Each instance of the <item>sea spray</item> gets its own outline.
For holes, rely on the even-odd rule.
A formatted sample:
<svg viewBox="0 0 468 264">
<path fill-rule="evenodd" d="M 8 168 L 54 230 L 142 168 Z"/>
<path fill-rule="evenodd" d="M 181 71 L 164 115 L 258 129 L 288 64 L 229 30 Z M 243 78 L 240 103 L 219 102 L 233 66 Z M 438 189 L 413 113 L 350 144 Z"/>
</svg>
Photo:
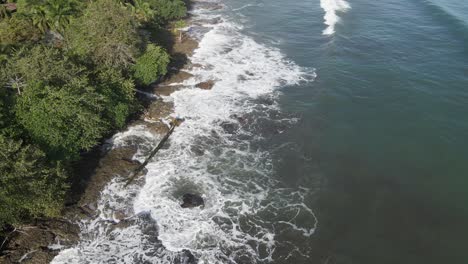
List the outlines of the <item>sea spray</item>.
<svg viewBox="0 0 468 264">
<path fill-rule="evenodd" d="M 321 7 L 325 12 L 324 18 L 324 22 L 327 26 L 327 27 L 323 32 L 324 35 L 331 35 L 335 33 L 335 28 L 336 24 L 340 21 L 340 18 L 337 13 L 340 12 L 345 12 L 349 9 L 351 8 L 350 4 L 344 0 L 321 0 L 320 3 Z"/>
<path fill-rule="evenodd" d="M 266 133 L 275 133 L 295 120 L 282 117 L 277 101 L 278 88 L 314 80 L 315 74 L 312 70 L 302 68 L 284 58 L 279 50 L 262 45 L 241 33 L 242 26 L 230 21 L 228 17 L 221 17 L 220 23 L 191 28 L 191 33 L 200 38 L 200 44 L 191 59 L 192 63 L 199 66 L 191 70 L 192 78 L 183 83 L 187 88 L 173 93 L 162 100 L 174 102 L 175 116 L 185 117 L 185 121 L 173 134 L 166 149 L 162 149 L 156 158 L 148 164 L 143 186 L 134 185 L 129 189 L 124 188 L 121 179 L 117 178 L 106 187 L 99 202 L 99 217 L 81 222 L 82 236 L 80 244 L 73 248 L 64 250 L 54 259 L 53 263 L 179 263 L 189 252 L 197 258 L 199 263 L 246 263 L 269 262 L 274 260 L 276 247 L 288 247 L 288 251 L 303 255 L 309 253 L 299 245 L 280 245 L 275 236 L 284 233 L 306 237 L 311 236 L 317 227 L 317 220 L 313 212 L 304 202 L 308 189 L 294 190 L 282 187 L 272 176 L 274 172 L 270 153 L 252 143 L 262 140 Z M 146 149 L 143 145 L 152 141 L 139 125 L 115 137 L 113 144 L 132 143 Z M 206 202 L 203 208 L 184 209 L 180 206 L 181 198 L 186 193 L 200 194 Z M 215 11 L 199 10 L 194 11 L 195 19 L 204 20 L 218 16 Z M 195 88 L 196 83 L 212 80 L 216 83 L 210 91 Z M 123 224 L 115 215 L 115 211 L 122 211 L 131 218 Z M 154 219 L 157 226 L 157 236 L 146 231 Z M 297 225 L 295 218 L 308 219 L 307 225 Z M 147 140 L 137 141 L 133 136 L 143 136 Z M 149 215 L 151 221 L 146 218 L 139 219 L 139 215 Z M 265 98 L 268 103 L 260 103 Z"/>
</svg>

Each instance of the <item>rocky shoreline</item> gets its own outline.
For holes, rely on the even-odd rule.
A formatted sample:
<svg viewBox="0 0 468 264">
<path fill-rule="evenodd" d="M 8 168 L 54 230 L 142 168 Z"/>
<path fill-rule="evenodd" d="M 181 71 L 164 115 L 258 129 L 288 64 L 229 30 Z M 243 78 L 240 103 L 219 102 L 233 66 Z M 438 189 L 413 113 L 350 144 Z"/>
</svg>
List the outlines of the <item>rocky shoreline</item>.
<svg viewBox="0 0 468 264">
<path fill-rule="evenodd" d="M 17 263 L 31 263 L 35 264 L 50 263 L 60 250 L 77 244 L 80 239 L 80 227 L 77 223 L 82 220 L 91 219 L 98 215 L 97 202 L 100 198 L 103 190 L 116 176 L 128 175 L 141 164 L 133 158 L 138 150 L 136 146 L 124 146 L 106 149 L 104 143 L 83 156 L 82 160 L 75 165 L 75 175 L 72 183 L 70 195 L 60 218 L 53 218 L 36 219 L 31 225 L 18 227 L 10 233 L 2 246 L 2 251 L 0 257 L 0 263 L 4 264 Z M 141 99 L 146 102 L 146 108 L 142 115 L 128 124 L 127 128 L 138 126 L 142 126 L 153 135 L 162 137 L 169 131 L 168 121 L 173 113 L 174 106 L 172 102 L 164 101 L 160 96 L 168 96 L 175 91 L 186 88 L 182 83 L 192 77 L 188 70 L 203 66 L 190 63 L 189 58 L 198 46 L 198 42 L 192 37 L 185 33 L 180 41 L 176 41 L 174 36 L 166 46 L 173 59 L 168 75 L 164 80 L 149 87 L 147 91 L 137 91 L 143 94 Z M 217 10 L 223 7 L 219 4 L 215 3 L 192 0 L 189 5 L 196 4 L 198 8 L 209 10 Z M 215 24 L 221 21 L 217 19 L 210 21 L 193 20 L 190 16 L 186 21 L 188 25 L 200 26 L 204 24 Z M 202 202 L 196 197 L 184 197 L 184 207 L 200 206 Z M 215 85 L 214 79 L 195 84 L 195 88 L 209 90 Z M 122 212 L 115 212 L 114 218 L 122 221 L 117 225 L 125 225 L 129 216 Z M 189 251 L 180 253 L 180 257 L 192 263 L 194 258 Z M 154 236 L 157 241 L 157 224 L 153 228 L 149 227 L 144 229 L 156 230 Z M 139 221 L 139 216 L 130 221 Z M 137 184 L 141 184 L 140 180 Z"/>
<path fill-rule="evenodd" d="M 80 238 L 80 228 L 76 223 L 83 219 L 91 218 L 98 214 L 96 204 L 105 186 L 117 175 L 127 175 L 139 166 L 139 162 L 132 159 L 137 151 L 137 147 L 131 146 L 112 148 L 106 151 L 99 145 L 95 150 L 87 154 L 80 163 L 76 165 L 79 181 L 73 184 L 72 191 L 61 218 L 38 219 L 28 226 L 23 226 L 11 231 L 4 244 L 0 262 L 5 264 L 14 263 L 32 263 L 37 264 L 50 263 L 62 248 L 70 247 L 78 242 Z M 153 134 L 163 136 L 169 129 L 166 122 L 173 112 L 173 104 L 162 100 L 160 96 L 168 96 L 173 92 L 184 87 L 179 84 L 193 76 L 185 70 L 195 66 L 190 64 L 188 58 L 198 46 L 198 41 L 185 34 L 182 41 L 174 43 L 171 50 L 172 57 L 183 57 L 184 63 L 178 67 L 173 66 L 166 80 L 151 87 L 149 92 L 156 95 L 156 99 L 152 98 L 143 114 L 136 120 L 131 122 L 127 127 L 140 125 Z M 127 217 L 121 212 L 115 212 L 116 219 Z"/>
</svg>

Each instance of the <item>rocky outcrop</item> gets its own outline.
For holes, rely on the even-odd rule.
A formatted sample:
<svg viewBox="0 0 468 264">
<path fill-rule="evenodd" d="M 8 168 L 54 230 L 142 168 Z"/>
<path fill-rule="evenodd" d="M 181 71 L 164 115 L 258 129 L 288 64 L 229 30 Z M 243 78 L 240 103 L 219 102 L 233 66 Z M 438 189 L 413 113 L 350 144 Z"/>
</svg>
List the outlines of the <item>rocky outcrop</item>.
<svg viewBox="0 0 468 264">
<path fill-rule="evenodd" d="M 101 148 L 97 147 L 95 153 L 91 155 L 89 161 L 82 161 L 77 167 L 78 172 L 77 183 L 72 184 L 71 196 L 62 215 L 65 219 L 50 219 L 38 220 L 27 227 L 23 227 L 10 234 L 2 252 L 0 256 L 0 263 L 4 264 L 17 263 L 32 263 L 36 264 L 49 263 L 56 255 L 62 247 L 66 248 L 78 243 L 80 231 L 78 226 L 67 221 L 76 221 L 81 219 L 94 217 L 97 213 L 97 202 L 105 185 L 118 175 L 127 175 L 141 164 L 132 159 L 138 148 L 134 146 L 127 146 L 108 150 L 104 153 L 100 152 Z M 179 84 L 193 76 L 186 70 L 180 70 L 188 61 L 183 59 L 192 54 L 198 46 L 198 42 L 187 35 L 184 35 L 183 41 L 175 43 L 171 51 L 173 57 L 181 56 L 181 64 L 175 65 L 170 77 L 163 83 L 153 87 L 156 96 L 169 96 L 172 92 L 185 87 Z M 173 112 L 173 103 L 159 99 L 151 101 L 141 118 L 132 122 L 131 126 L 140 124 L 146 126 L 152 133 L 164 135 L 170 129 L 164 122 Z M 147 238 L 158 244 L 158 228 L 154 219 L 148 214 L 140 214 L 135 217 L 129 217 L 126 212 L 116 211 L 114 217 L 117 221 L 112 225 L 116 228 L 122 228 L 129 225 L 138 224 Z M 197 263 L 196 259 L 189 250 L 182 250 L 173 263 Z M 199 195 L 186 196 L 187 201 L 183 200 L 186 207 L 204 206 L 204 201 Z M 201 156 L 203 151 L 199 150 Z"/>
<path fill-rule="evenodd" d="M 187 193 L 188 194 L 184 194 L 182 198 L 183 200 L 183 204 L 181 204 L 181 207 L 184 208 L 192 208 L 201 206 L 202 208 L 204 205 L 204 201 L 202 197 L 200 195 Z"/>
<path fill-rule="evenodd" d="M 78 242 L 80 229 L 78 225 L 72 223 L 67 220 L 61 219 L 48 219 L 44 220 L 38 220 L 32 225 L 19 227 L 9 234 L 6 248 L 1 252 L 5 255 L 0 256 L 0 263 L 8 264 L 12 263 L 37 264 L 47 264 L 53 259 L 61 248 L 64 247 L 70 246 Z"/>
<path fill-rule="evenodd" d="M 197 84 L 196 83 L 196 87 L 201 89 L 208 90 L 212 89 L 213 85 L 214 87 L 215 82 L 212 80 L 208 80 L 210 81 L 201 82 Z"/>
</svg>

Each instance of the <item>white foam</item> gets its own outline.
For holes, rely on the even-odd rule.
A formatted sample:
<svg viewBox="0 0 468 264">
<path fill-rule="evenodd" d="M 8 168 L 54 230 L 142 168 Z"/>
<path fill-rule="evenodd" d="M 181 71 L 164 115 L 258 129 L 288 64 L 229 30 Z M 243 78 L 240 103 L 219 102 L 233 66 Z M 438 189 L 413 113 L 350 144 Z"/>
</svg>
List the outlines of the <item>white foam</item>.
<svg viewBox="0 0 468 264">
<path fill-rule="evenodd" d="M 106 141 L 103 147 L 105 151 L 118 148 L 131 146 L 132 147 L 136 147 L 137 151 L 133 158 L 139 161 L 144 161 L 146 154 L 158 143 L 162 136 L 150 132 L 150 130 L 144 125 L 136 125 L 130 127 L 124 131 L 118 133 Z"/>
<path fill-rule="evenodd" d="M 261 7 L 264 5 L 261 3 L 259 4 L 248 4 L 241 6 L 242 7 L 232 9 L 232 11 L 236 12 L 239 11 L 243 10 L 247 8 L 254 7 Z"/>
<path fill-rule="evenodd" d="M 335 33 L 335 25 L 340 21 L 340 17 L 338 16 L 338 12 L 345 12 L 352 7 L 350 5 L 347 1 L 343 0 L 322 0 L 320 1 L 321 7 L 325 12 L 324 18 L 324 22 L 327 26 L 327 27 L 323 32 L 324 35 L 331 35 Z"/>
<path fill-rule="evenodd" d="M 259 106 L 255 100 L 263 96 L 277 97 L 279 87 L 312 80 L 315 76 L 313 71 L 302 68 L 287 60 L 279 50 L 259 44 L 252 39 L 240 33 L 242 27 L 224 18 L 223 22 L 211 26 L 210 31 L 203 36 L 197 49 L 191 59 L 193 63 L 204 65 L 191 71 L 194 76 L 183 84 L 192 88 L 176 91 L 164 99 L 174 102 L 175 116 L 185 117 L 185 122 L 177 128 L 171 137 L 169 147 L 160 151 L 155 159 L 148 164 L 144 187 L 134 186 L 127 190 L 117 178 L 106 187 L 99 202 L 99 217 L 81 223 L 82 239 L 78 246 L 61 251 L 52 263 L 137 263 L 147 261 L 151 263 L 172 263 L 182 250 L 190 250 L 196 257 L 199 263 L 238 263 L 240 257 L 254 263 L 258 261 L 271 261 L 277 244 L 276 229 L 285 228 L 299 236 L 309 237 L 316 230 L 317 221 L 312 211 L 303 203 L 305 190 L 278 189 L 276 181 L 270 176 L 273 172 L 270 154 L 265 151 L 252 149 L 249 141 L 240 140 L 226 132 L 220 124 L 224 122 L 239 124 L 233 116 L 241 116 L 256 111 Z M 139 225 L 133 224 L 115 229 L 111 223 L 118 222 L 114 214 L 117 210 L 131 216 L 148 211 L 157 223 L 159 244 L 152 241 Z M 143 143 L 154 140 L 140 126 L 113 137 L 113 144 Z M 204 208 L 184 209 L 180 207 L 180 197 L 188 192 L 201 194 L 206 202 Z M 212 79 L 216 83 L 211 90 L 196 89 L 194 84 Z M 277 102 L 267 105 L 261 105 L 262 114 L 278 108 Z M 250 131 L 239 128 L 238 133 L 254 139 L 258 137 Z M 295 222 L 298 215 L 303 219 L 310 219 L 308 226 Z M 127 141 L 133 136 L 144 137 L 147 141 Z M 192 147 L 198 147 L 203 153 L 195 152 Z M 204 12 L 194 12 L 197 16 L 202 16 Z M 300 249 L 294 248 L 299 254 L 303 254 Z"/>
</svg>

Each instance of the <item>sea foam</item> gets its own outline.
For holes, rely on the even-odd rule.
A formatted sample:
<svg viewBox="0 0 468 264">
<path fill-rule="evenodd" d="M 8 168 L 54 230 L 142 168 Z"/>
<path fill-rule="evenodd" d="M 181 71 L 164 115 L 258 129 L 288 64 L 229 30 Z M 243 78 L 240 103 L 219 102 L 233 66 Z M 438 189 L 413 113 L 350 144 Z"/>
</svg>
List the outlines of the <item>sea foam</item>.
<svg viewBox="0 0 468 264">
<path fill-rule="evenodd" d="M 303 68 L 286 59 L 279 50 L 260 44 L 242 33 L 242 26 L 223 16 L 219 23 L 203 25 L 204 29 L 193 28 L 192 35 L 201 37 L 199 47 L 191 58 L 194 65 L 201 65 L 190 70 L 193 77 L 183 83 L 187 88 L 175 92 L 162 99 L 174 102 L 175 116 L 185 117 L 185 122 L 175 130 L 168 144 L 148 165 L 144 185 L 124 188 L 124 182 L 116 178 L 104 190 L 98 205 L 100 215 L 94 219 L 81 221 L 81 241 L 77 246 L 61 251 L 52 263 L 188 263 L 181 260 L 188 249 L 200 263 L 246 263 L 269 262 L 275 259 L 274 252 L 281 244 L 275 239 L 279 232 L 306 238 L 313 234 L 317 226 L 317 220 L 313 212 L 303 201 L 308 189 L 290 189 L 281 187 L 273 177 L 273 167 L 270 153 L 250 143 L 262 140 L 260 120 L 271 123 L 273 128 L 277 122 L 295 122 L 291 119 L 271 119 L 269 113 L 273 111 L 279 112 L 277 99 L 279 87 L 311 81 L 316 77 L 314 71 Z M 110 143 L 118 145 L 129 144 L 154 145 L 154 138 L 147 134 L 141 125 L 115 136 Z M 185 209 L 180 207 L 181 196 L 187 192 L 200 194 L 205 200 L 204 208 Z M 116 227 L 119 220 L 114 215 L 115 211 L 123 212 L 135 219 L 147 214 L 152 217 L 148 224 L 148 218 Z M 215 11 L 195 10 L 194 16 L 203 22 L 219 15 Z M 216 83 L 210 91 L 194 88 L 198 82 L 212 80 Z M 289 243 L 287 252 L 303 255 L 307 253 L 300 246 Z M 295 218 L 309 219 L 306 225 L 297 225 Z M 152 221 L 157 222 L 157 236 L 151 233 Z M 268 103 L 259 103 L 260 98 L 268 98 Z M 138 141 L 133 138 L 142 136 L 145 140 Z"/>
<path fill-rule="evenodd" d="M 335 26 L 340 20 L 340 18 L 337 13 L 340 12 L 345 12 L 349 9 L 351 8 L 350 4 L 344 0 L 321 0 L 320 3 L 321 3 L 321 7 L 325 12 L 324 18 L 324 22 L 327 26 L 327 27 L 323 32 L 324 35 L 331 35 L 335 33 Z"/>
</svg>

